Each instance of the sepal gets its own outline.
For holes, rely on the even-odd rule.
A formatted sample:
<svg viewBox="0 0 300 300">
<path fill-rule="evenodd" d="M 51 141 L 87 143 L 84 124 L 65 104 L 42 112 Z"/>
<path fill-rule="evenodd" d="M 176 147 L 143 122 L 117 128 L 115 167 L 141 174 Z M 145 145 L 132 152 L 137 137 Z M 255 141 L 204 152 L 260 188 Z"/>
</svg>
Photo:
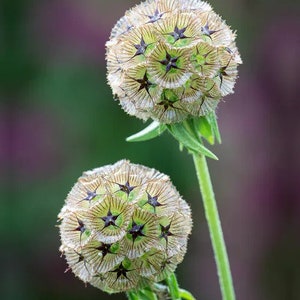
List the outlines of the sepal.
<svg viewBox="0 0 300 300">
<path fill-rule="evenodd" d="M 194 130 L 190 128 L 189 124 L 186 122 L 182 122 L 184 123 L 178 123 L 167 125 L 166 125 L 169 131 L 177 141 L 190 151 L 197 154 L 201 154 L 211 158 L 215 160 L 218 160 L 217 156 L 214 154 L 203 145 L 199 136 L 197 136 L 195 131 Z"/>
<path fill-rule="evenodd" d="M 160 123 L 156 121 L 153 121 L 151 124 L 144 129 L 137 133 L 132 135 L 127 138 L 126 139 L 127 142 L 135 142 L 146 141 L 154 138 L 162 134 L 166 129 L 167 128 L 166 125 Z"/>
</svg>

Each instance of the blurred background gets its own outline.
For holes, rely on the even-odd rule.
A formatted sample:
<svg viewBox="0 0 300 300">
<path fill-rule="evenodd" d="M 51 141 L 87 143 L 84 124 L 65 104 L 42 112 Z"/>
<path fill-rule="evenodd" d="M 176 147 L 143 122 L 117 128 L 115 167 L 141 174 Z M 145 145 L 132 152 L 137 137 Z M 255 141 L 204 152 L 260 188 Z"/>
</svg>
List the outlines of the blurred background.
<svg viewBox="0 0 300 300">
<path fill-rule="evenodd" d="M 1 192 L 0 223 L 1 263 L 0 282 L 1 300 L 33 299 L 126 299 L 121 294 L 110 297 L 91 286 L 86 286 L 69 272 L 65 274 L 66 264 L 58 251 L 60 244 L 56 220 L 68 192 L 83 171 L 102 165 L 113 163 L 123 158 L 155 168 L 170 175 L 182 195 L 192 205 L 194 227 L 187 254 L 177 272 L 181 286 L 191 291 L 197 299 L 215 300 L 221 299 L 211 245 L 191 157 L 179 151 L 177 143 L 167 134 L 149 142 L 132 144 L 125 142 L 125 137 L 145 127 L 140 120 L 127 116 L 112 98 L 111 89 L 106 85 L 105 44 L 112 27 L 126 10 L 139 2 L 135 0 L 51 0 L 0 0 L 0 184 Z M 212 0 L 211 4 L 238 33 L 237 43 L 244 62 L 240 70 L 235 94 L 224 99 L 217 110 L 223 143 L 212 148 L 221 160 L 209 162 L 231 263 L 237 298 L 241 300 L 300 300 L 300 199 L 299 194 L 300 174 L 300 126 L 299 109 L 300 31 L 299 2 L 294 0 L 279 1 L 263 0 Z"/>
</svg>

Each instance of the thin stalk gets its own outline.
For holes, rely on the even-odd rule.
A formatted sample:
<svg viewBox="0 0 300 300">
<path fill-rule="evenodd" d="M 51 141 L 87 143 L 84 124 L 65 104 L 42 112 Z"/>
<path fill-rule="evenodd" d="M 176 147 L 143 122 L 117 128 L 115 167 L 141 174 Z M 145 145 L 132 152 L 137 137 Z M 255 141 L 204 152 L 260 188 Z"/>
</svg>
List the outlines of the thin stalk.
<svg viewBox="0 0 300 300">
<path fill-rule="evenodd" d="M 232 279 L 230 268 L 229 261 L 224 239 L 219 215 L 214 194 L 210 176 L 205 156 L 199 155 L 194 154 L 193 157 L 201 192 L 204 206 L 205 214 L 207 220 L 214 253 L 216 263 L 218 272 L 219 282 L 221 290 L 223 300 L 235 300 L 235 294 Z"/>
<path fill-rule="evenodd" d="M 168 277 L 167 276 L 166 281 L 169 288 L 170 295 L 172 300 L 179 300 L 181 299 L 179 289 L 179 287 L 175 273 L 173 273 Z"/>
</svg>

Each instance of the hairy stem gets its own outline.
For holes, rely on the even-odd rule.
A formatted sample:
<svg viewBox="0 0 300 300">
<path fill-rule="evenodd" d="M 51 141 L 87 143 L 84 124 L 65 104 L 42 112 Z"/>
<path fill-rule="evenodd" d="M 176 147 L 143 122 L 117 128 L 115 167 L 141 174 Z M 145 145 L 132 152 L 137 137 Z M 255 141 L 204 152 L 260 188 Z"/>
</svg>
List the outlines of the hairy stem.
<svg viewBox="0 0 300 300">
<path fill-rule="evenodd" d="M 208 224 L 211 239 L 216 263 L 217 267 L 220 286 L 223 300 L 234 300 L 235 296 L 228 256 L 223 235 L 220 219 L 217 207 L 209 172 L 205 156 L 201 155 L 194 154 L 193 157 L 201 192 L 204 206 L 205 214 Z"/>
</svg>

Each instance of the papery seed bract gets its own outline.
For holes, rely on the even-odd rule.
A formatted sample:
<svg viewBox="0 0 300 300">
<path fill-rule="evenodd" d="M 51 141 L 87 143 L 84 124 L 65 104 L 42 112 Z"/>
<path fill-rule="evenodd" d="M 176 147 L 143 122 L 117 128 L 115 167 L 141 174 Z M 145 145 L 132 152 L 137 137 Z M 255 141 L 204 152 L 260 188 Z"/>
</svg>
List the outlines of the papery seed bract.
<svg viewBox="0 0 300 300">
<path fill-rule="evenodd" d="M 155 170 L 139 165 L 133 164 L 126 160 L 121 160 L 115 164 L 84 172 L 70 192 L 59 215 L 60 222 L 61 251 L 65 256 L 70 270 L 83 281 L 110 293 L 125 291 L 134 288 L 141 288 L 154 282 L 162 280 L 174 270 L 185 254 L 188 237 L 192 226 L 191 211 L 188 205 L 181 197 L 170 181 L 169 177 Z"/>
<path fill-rule="evenodd" d="M 190 117 L 206 115 L 215 109 L 222 97 L 232 93 L 237 77 L 237 68 L 242 62 L 235 44 L 236 35 L 212 9 L 208 3 L 198 0 L 148 0 L 127 11 L 125 15 L 116 25 L 107 44 L 107 76 L 109 84 L 124 110 L 129 114 L 145 120 L 151 118 L 162 123 L 170 123 L 179 122 Z M 165 89 L 173 89 L 178 95 L 178 100 L 171 103 L 164 99 Z M 201 88 L 197 82 L 194 94 L 192 91 L 194 87 L 189 85 L 190 81 L 198 76 L 202 83 Z M 212 79 L 216 85 L 212 88 L 211 82 L 207 79 Z M 142 68 L 143 74 L 134 74 L 135 69 L 137 73 Z M 224 62 L 229 54 L 229 59 L 224 65 Z"/>
</svg>

